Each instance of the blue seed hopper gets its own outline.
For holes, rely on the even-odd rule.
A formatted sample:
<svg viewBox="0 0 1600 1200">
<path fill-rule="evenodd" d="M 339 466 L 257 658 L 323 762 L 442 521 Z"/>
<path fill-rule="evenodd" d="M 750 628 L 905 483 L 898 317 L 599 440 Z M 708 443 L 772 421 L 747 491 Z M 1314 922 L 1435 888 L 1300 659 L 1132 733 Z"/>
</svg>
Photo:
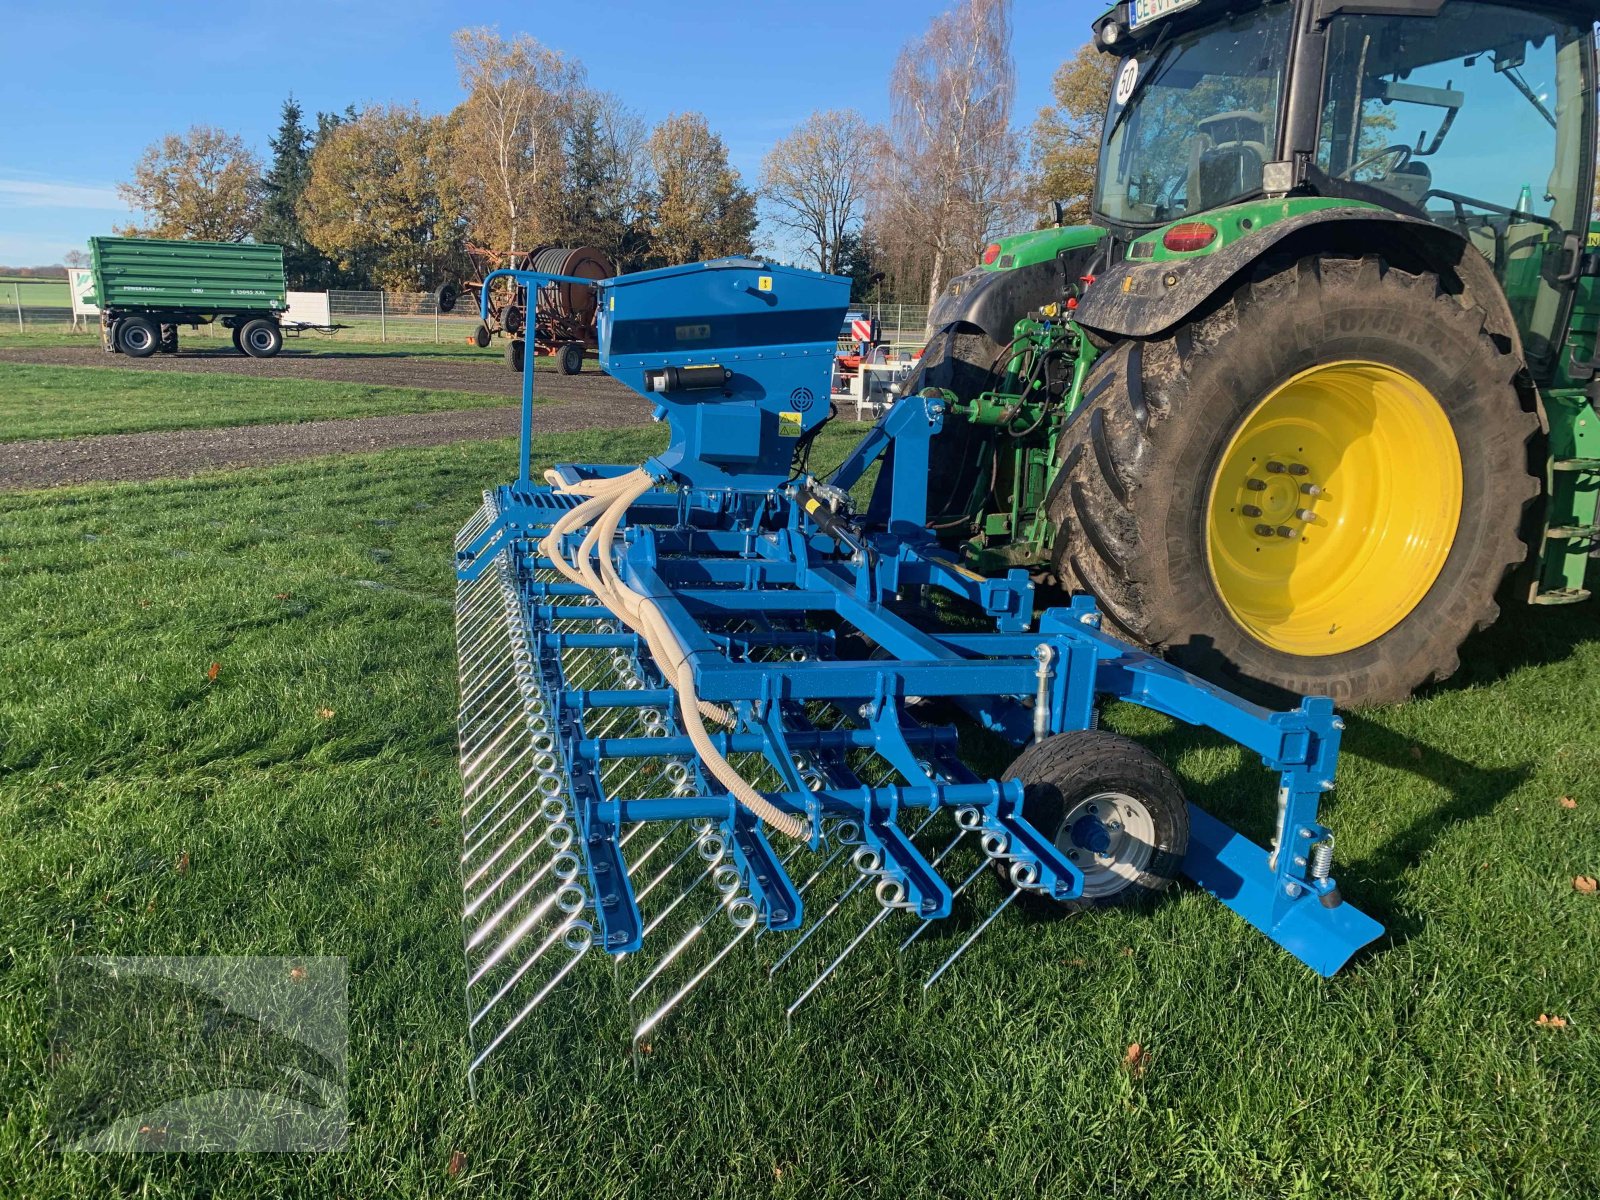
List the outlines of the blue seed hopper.
<svg viewBox="0 0 1600 1200">
<path fill-rule="evenodd" d="M 848 280 L 739 257 L 594 281 L 503 271 L 527 289 L 565 281 L 598 288 L 600 357 L 608 373 L 650 399 L 671 430 L 670 448 L 637 467 L 564 463 L 532 479 L 533 359 L 525 367 L 519 478 L 490 492 L 457 540 L 466 951 L 471 1034 L 470 1078 L 596 949 L 614 959 L 638 1045 L 741 943 L 753 944 L 773 982 L 795 976 L 790 1016 L 879 928 L 906 947 L 954 913 L 960 930 L 921 949 L 931 986 L 1013 902 L 1068 908 L 1131 901 L 1159 891 L 1181 871 L 1314 970 L 1328 976 L 1383 930 L 1341 898 L 1331 874 L 1333 836 L 1318 820 L 1319 798 L 1332 787 L 1342 724 L 1325 698 L 1277 713 L 1241 700 L 1105 633 L 1090 599 L 1036 613 L 1034 587 L 1023 571 L 986 579 L 964 568 L 927 528 L 930 444 L 946 421 L 946 398 L 932 391 L 899 399 L 825 480 L 806 471 L 811 441 L 831 413 L 827 387 Z M 1097 728 L 1098 703 L 1125 699 L 1232 738 L 1280 775 L 1274 847 L 1265 850 L 1185 801 L 1172 774 L 1143 747 Z M 970 759 L 1013 760 L 998 776 Z"/>
</svg>

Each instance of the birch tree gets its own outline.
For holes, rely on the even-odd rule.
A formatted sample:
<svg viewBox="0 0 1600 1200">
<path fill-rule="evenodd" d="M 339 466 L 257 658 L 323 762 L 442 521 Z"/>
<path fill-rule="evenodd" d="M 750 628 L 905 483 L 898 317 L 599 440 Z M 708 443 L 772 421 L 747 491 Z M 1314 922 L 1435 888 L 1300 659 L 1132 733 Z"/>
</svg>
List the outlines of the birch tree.
<svg viewBox="0 0 1600 1200">
<path fill-rule="evenodd" d="M 878 164 L 871 201 L 871 231 L 901 277 L 922 276 L 931 305 L 949 278 L 975 261 L 983 245 L 1016 218 L 1020 194 L 1018 142 L 1010 126 L 1015 85 L 1009 0 L 964 0 L 934 19 L 925 33 L 903 46 L 891 75 L 892 115 L 888 131 L 878 139 Z"/>
<path fill-rule="evenodd" d="M 468 97 L 457 110 L 452 160 L 473 240 L 491 249 L 515 255 L 525 253 L 553 233 L 562 167 L 562 144 L 571 120 L 574 98 L 583 90 L 584 68 L 522 33 L 508 41 L 491 28 L 476 27 L 459 30 L 454 36 L 460 82 Z"/>
</svg>

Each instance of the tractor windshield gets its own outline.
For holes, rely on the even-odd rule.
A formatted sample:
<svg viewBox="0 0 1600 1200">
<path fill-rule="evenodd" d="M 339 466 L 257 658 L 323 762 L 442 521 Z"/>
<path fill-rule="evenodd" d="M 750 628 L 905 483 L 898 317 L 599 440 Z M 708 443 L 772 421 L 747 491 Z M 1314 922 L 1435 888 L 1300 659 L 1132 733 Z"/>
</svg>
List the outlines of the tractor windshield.
<svg viewBox="0 0 1600 1200">
<path fill-rule="evenodd" d="M 1322 190 L 1369 199 L 1450 227 L 1468 238 L 1493 264 L 1526 337 L 1536 343 L 1555 334 L 1560 296 L 1547 269 L 1560 254 L 1563 233 L 1586 228 L 1590 204 L 1584 162 L 1591 139 L 1584 105 L 1586 64 L 1593 43 L 1588 28 L 1528 9 L 1455 0 L 1430 18 L 1342 14 L 1329 25 L 1317 165 L 1324 174 Z"/>
<path fill-rule="evenodd" d="M 1243 17 L 1168 42 L 1159 38 L 1146 50 L 1123 60 L 1114 78 L 1098 175 L 1095 211 L 1109 222 L 1128 225 L 1155 225 L 1218 206 L 1261 190 L 1263 164 L 1274 156 L 1279 106 L 1287 64 L 1291 5 L 1273 2 Z"/>
</svg>

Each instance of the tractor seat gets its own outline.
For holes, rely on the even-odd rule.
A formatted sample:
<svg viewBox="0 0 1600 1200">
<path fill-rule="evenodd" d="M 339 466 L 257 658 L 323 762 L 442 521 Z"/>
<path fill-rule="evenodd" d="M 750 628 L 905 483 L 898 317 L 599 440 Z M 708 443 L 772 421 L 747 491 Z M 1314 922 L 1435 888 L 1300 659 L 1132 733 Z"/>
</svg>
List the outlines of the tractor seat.
<svg viewBox="0 0 1600 1200">
<path fill-rule="evenodd" d="M 1241 194 L 1260 189 L 1263 167 L 1268 155 L 1266 140 L 1268 135 L 1266 114 L 1250 110 L 1235 110 L 1209 116 L 1196 124 L 1197 135 L 1191 144 L 1187 194 L 1191 208 L 1202 209 L 1223 203 Z"/>
</svg>

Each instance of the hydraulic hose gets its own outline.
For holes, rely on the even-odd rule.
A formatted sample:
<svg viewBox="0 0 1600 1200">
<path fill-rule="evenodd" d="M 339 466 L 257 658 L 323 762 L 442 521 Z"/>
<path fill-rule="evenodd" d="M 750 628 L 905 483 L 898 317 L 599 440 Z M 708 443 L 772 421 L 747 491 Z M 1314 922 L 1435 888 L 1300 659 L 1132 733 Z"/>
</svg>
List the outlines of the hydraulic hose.
<svg viewBox="0 0 1600 1200">
<path fill-rule="evenodd" d="M 630 588 L 615 571 L 612 555 L 614 538 L 627 509 L 654 485 L 649 473 L 642 469 L 607 480 L 587 480 L 568 487 L 545 475 L 558 490 L 588 497 L 560 518 L 540 544 L 540 550 L 568 580 L 588 589 L 646 644 L 678 698 L 682 724 L 707 771 L 734 796 L 738 803 L 770 826 L 791 837 L 805 838 L 810 830 L 808 822 L 775 806 L 738 773 L 713 743 L 704 721 L 708 718 L 731 729 L 735 722 L 732 713 L 697 696 L 693 667 L 682 644 L 655 601 Z M 588 531 L 571 561 L 562 552 L 562 538 L 587 526 Z"/>
</svg>

